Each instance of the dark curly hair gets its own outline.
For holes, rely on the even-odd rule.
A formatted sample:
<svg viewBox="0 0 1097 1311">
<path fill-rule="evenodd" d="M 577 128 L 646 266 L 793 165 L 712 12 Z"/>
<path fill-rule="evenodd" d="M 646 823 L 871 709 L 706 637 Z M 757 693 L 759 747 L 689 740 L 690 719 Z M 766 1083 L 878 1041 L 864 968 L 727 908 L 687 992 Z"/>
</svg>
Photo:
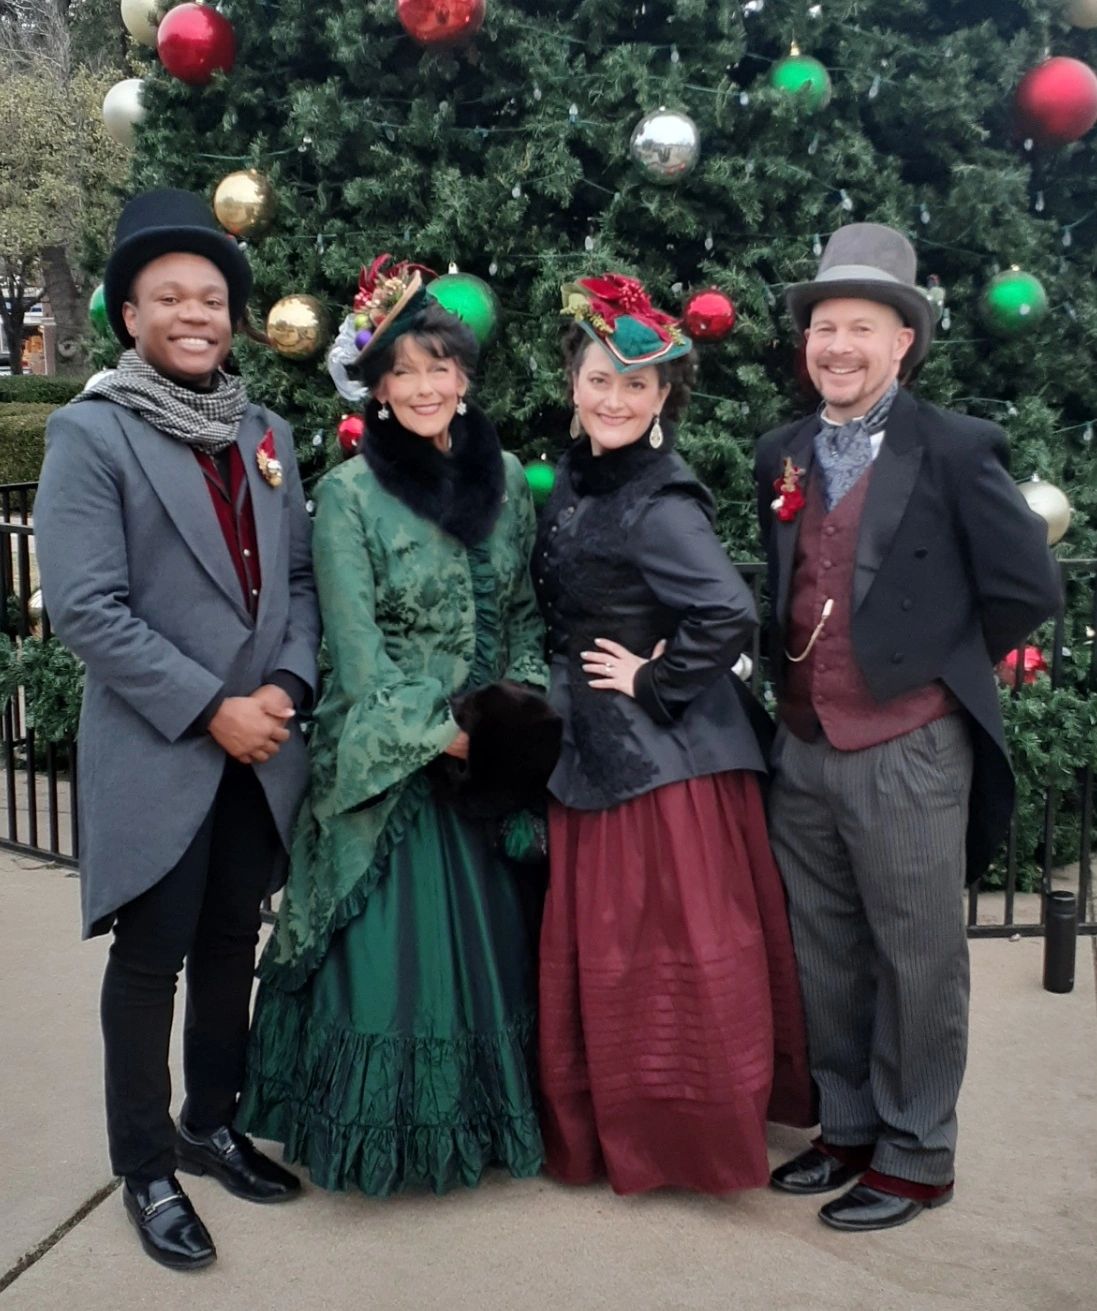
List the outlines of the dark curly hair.
<svg viewBox="0 0 1097 1311">
<path fill-rule="evenodd" d="M 408 335 L 424 350 L 437 359 L 452 359 L 471 382 L 478 362 L 479 348 L 475 335 L 462 321 L 435 301 L 429 299 L 422 309 L 415 311 L 411 327 L 380 347 L 362 362 L 357 371 L 363 382 L 372 390 L 384 375 L 393 368 L 400 339 Z"/>
<path fill-rule="evenodd" d="M 677 423 L 685 412 L 697 374 L 697 363 L 691 352 L 667 363 L 658 363 L 654 366 L 658 373 L 660 386 L 669 385 L 671 389 L 662 411 L 662 417 L 673 423 Z M 587 350 L 593 339 L 586 333 L 578 323 L 573 323 L 566 329 L 562 344 L 565 371 L 569 388 L 568 399 L 570 403 L 570 386 L 578 374 Z"/>
</svg>

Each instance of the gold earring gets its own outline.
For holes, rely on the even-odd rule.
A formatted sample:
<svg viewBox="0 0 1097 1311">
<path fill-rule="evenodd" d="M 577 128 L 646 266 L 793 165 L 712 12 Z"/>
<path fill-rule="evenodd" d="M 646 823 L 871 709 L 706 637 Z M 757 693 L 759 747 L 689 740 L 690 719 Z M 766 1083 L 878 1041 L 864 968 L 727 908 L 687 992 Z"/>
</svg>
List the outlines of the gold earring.
<svg viewBox="0 0 1097 1311">
<path fill-rule="evenodd" d="M 581 437 L 583 432 L 577 409 L 573 413 L 569 428 L 569 433 L 572 440 L 577 440 Z"/>
<path fill-rule="evenodd" d="M 664 435 L 660 420 L 660 416 L 656 414 L 649 436 L 649 443 L 652 448 L 657 449 L 662 447 L 664 440 Z"/>
</svg>

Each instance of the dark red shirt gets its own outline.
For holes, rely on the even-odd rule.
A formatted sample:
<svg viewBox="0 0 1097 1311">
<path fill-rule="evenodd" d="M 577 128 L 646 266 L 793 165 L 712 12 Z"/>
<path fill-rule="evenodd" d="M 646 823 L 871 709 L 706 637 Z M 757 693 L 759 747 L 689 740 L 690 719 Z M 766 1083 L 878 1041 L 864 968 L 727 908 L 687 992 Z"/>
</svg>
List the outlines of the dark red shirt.
<svg viewBox="0 0 1097 1311">
<path fill-rule="evenodd" d="M 196 456 L 204 475 L 216 515 L 241 586 L 243 598 L 252 617 L 257 613 L 261 587 L 261 577 L 254 515 L 244 462 L 238 447 L 234 444 L 227 450 L 228 485 L 221 471 L 223 460 L 196 450 Z"/>
</svg>

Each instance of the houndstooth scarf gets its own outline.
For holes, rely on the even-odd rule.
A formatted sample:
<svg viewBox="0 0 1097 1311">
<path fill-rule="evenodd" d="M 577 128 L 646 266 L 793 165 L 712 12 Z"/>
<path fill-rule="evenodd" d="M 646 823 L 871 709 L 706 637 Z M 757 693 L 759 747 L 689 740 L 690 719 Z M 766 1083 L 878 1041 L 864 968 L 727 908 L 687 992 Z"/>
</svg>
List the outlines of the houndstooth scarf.
<svg viewBox="0 0 1097 1311">
<path fill-rule="evenodd" d="M 131 349 L 123 353 L 116 368 L 78 396 L 75 400 L 106 399 L 126 407 L 167 435 L 207 454 L 216 455 L 232 445 L 248 403 L 244 380 L 218 370 L 215 389 L 207 393 L 192 390 L 163 376 Z"/>
<path fill-rule="evenodd" d="M 865 415 L 840 426 L 825 419 L 826 401 L 820 407 L 819 414 L 822 425 L 814 440 L 815 457 L 822 471 L 824 497 L 828 513 L 845 496 L 872 463 L 871 435 L 883 430 L 898 389 L 898 383 L 894 381 L 885 393 Z"/>
</svg>

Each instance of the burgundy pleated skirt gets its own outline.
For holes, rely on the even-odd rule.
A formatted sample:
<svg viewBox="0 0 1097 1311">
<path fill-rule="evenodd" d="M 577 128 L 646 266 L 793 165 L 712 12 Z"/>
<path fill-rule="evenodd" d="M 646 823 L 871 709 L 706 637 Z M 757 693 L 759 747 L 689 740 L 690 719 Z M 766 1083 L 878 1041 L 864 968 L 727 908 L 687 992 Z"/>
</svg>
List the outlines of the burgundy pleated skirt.
<svg viewBox="0 0 1097 1311">
<path fill-rule="evenodd" d="M 550 810 L 550 878 L 540 949 L 540 1062 L 547 1172 L 564 1182 L 583 1183 L 607 1176 L 616 1193 L 633 1193 L 670 1185 L 713 1194 L 760 1186 L 768 1180 L 766 1118 L 806 1127 L 815 1121 L 804 1022 L 782 884 L 769 847 L 759 785 L 753 773 L 732 772 L 673 783 L 605 811 L 576 811 L 554 803 Z"/>
</svg>

